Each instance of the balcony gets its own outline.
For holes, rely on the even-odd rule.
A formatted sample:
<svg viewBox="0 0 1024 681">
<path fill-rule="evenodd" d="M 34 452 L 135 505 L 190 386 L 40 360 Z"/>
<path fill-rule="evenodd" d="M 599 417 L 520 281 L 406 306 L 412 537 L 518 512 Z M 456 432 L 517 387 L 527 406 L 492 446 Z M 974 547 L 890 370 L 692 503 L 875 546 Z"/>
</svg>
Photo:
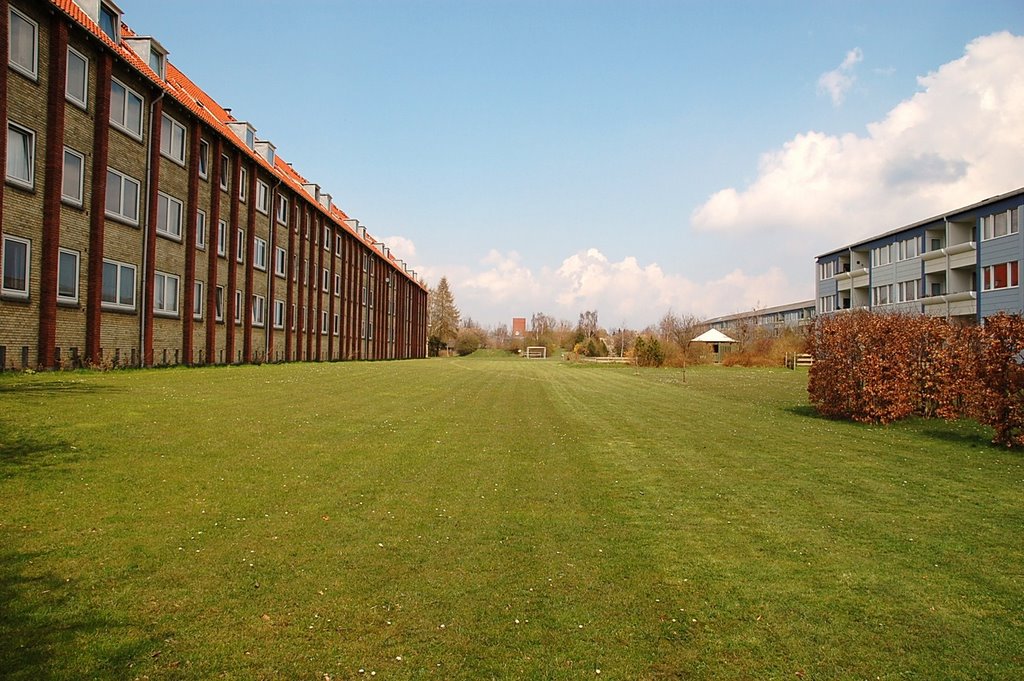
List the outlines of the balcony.
<svg viewBox="0 0 1024 681">
<path fill-rule="evenodd" d="M 946 294 L 926 297 L 921 299 L 925 314 L 932 316 L 940 316 L 947 317 L 977 314 L 977 291 L 963 291 Z"/>
<path fill-rule="evenodd" d="M 953 245 L 946 248 L 929 251 L 922 254 L 921 258 L 925 264 L 925 273 L 930 274 L 944 271 L 948 269 L 958 269 L 976 266 L 977 242 L 970 241 Z"/>
</svg>

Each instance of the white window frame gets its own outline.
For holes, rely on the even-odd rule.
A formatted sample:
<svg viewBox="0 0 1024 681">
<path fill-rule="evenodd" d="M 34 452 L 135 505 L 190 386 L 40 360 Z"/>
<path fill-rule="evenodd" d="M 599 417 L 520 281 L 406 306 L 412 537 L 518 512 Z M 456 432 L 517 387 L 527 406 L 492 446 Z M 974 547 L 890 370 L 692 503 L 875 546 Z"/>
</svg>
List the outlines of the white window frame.
<svg viewBox="0 0 1024 681">
<path fill-rule="evenodd" d="M 151 44 L 148 64 L 152 71 L 162 79 L 166 79 L 166 54 L 160 50 L 154 49 Z"/>
<path fill-rule="evenodd" d="M 333 336 L 340 336 L 340 315 L 336 313 L 333 316 Z"/>
<path fill-rule="evenodd" d="M 893 298 L 893 288 L 892 284 L 886 284 L 873 287 L 872 290 L 872 307 L 889 305 L 895 302 Z"/>
<path fill-rule="evenodd" d="M 28 300 L 31 283 L 32 246 L 31 240 L 8 234 L 4 234 L 0 243 L 0 281 L 0 293 L 6 298 Z M 24 288 L 8 288 L 6 272 L 8 267 L 7 256 L 7 246 L 8 242 L 19 244 L 24 247 Z"/>
<path fill-rule="evenodd" d="M 335 255 L 340 257 L 342 255 L 343 245 L 343 240 L 342 235 L 339 231 L 336 235 Z"/>
<path fill-rule="evenodd" d="M 223 285 L 217 285 L 215 288 L 215 321 L 220 322 L 224 322 L 224 304 L 225 306 L 224 293 L 225 289 Z"/>
<path fill-rule="evenodd" d="M 1004 237 L 1019 233 L 1019 225 L 1021 208 L 1014 208 L 1004 211 L 981 217 L 981 228 L 982 240 L 985 241 Z M 1003 216 L 1005 219 L 1004 227 L 1005 231 L 1001 234 L 996 234 L 996 220 L 998 216 Z"/>
<path fill-rule="evenodd" d="M 218 221 L 218 234 L 217 255 L 223 258 L 226 258 L 227 248 L 227 224 L 225 220 L 222 219 Z"/>
<path fill-rule="evenodd" d="M 261 180 L 257 179 L 256 186 L 256 210 L 264 214 L 268 214 L 269 210 L 269 197 L 270 189 L 268 185 Z"/>
<path fill-rule="evenodd" d="M 108 173 L 107 185 L 108 199 L 112 179 L 110 175 L 114 175 L 119 188 L 119 204 L 116 210 L 112 210 L 107 206 L 105 197 L 105 213 L 108 217 L 134 225 L 139 225 L 139 204 L 141 193 L 141 183 L 134 178 L 112 168 L 108 167 L 107 171 Z M 136 199 L 134 209 L 134 217 L 129 216 L 125 212 L 124 188 L 126 183 L 132 183 L 135 187 Z"/>
<path fill-rule="evenodd" d="M 58 253 L 57 282 L 57 299 L 58 303 L 75 304 L 79 303 L 80 275 L 80 253 L 71 249 L 59 248 Z M 73 292 L 68 295 L 62 295 L 61 290 L 61 275 L 64 269 L 64 256 L 70 256 L 73 260 L 74 275 L 73 284 Z"/>
<path fill-rule="evenodd" d="M 277 277 L 285 278 L 287 274 L 287 251 L 283 247 L 277 246 L 275 248 L 275 268 L 274 272 Z"/>
<path fill-rule="evenodd" d="M 102 31 L 114 42 L 119 44 L 120 40 L 120 28 L 121 18 L 120 14 L 116 9 L 101 2 L 99 12 L 99 19 L 98 23 Z M 105 18 L 109 18 L 111 22 L 111 32 L 106 31 L 103 25 Z"/>
<path fill-rule="evenodd" d="M 321 335 L 325 335 L 329 334 L 330 330 L 329 323 L 330 323 L 328 311 L 322 309 L 321 314 Z"/>
<path fill-rule="evenodd" d="M 62 173 L 62 202 L 79 207 L 83 206 L 84 194 L 85 156 L 75 150 L 65 146 L 64 149 Z M 67 187 L 67 181 L 69 177 L 68 166 L 68 162 L 69 156 L 78 160 L 79 164 L 79 172 L 77 189 L 77 195 L 70 195 L 66 193 Z"/>
<path fill-rule="evenodd" d="M 266 300 L 264 296 L 257 294 L 252 294 L 252 324 L 256 327 L 265 327 Z"/>
<path fill-rule="evenodd" d="M 244 166 L 240 166 L 239 179 L 240 177 L 239 192 L 239 202 L 246 203 L 247 181 L 247 170 Z"/>
<path fill-rule="evenodd" d="M 28 189 L 34 189 L 35 153 L 35 132 L 28 128 L 8 120 L 7 125 L 7 154 L 5 170 L 5 175 L 7 183 Z M 26 176 L 16 175 L 11 174 L 12 151 L 19 147 L 25 151 Z M 25 144 L 14 144 L 14 135 L 25 138 Z"/>
<path fill-rule="evenodd" d="M 229 191 L 230 185 L 229 179 L 230 165 L 231 167 L 230 159 L 226 154 L 222 154 L 220 160 L 221 166 L 220 179 L 219 177 L 220 189 L 223 191 Z"/>
<path fill-rule="evenodd" d="M 109 310 L 135 311 L 136 307 L 136 298 L 138 285 L 137 278 L 138 269 L 135 265 L 105 258 L 103 262 L 104 266 L 101 278 L 101 308 Z M 115 266 L 115 279 L 114 302 L 103 300 L 103 280 L 108 265 Z M 132 284 L 130 293 L 131 299 L 130 303 L 121 302 L 126 292 L 121 290 L 123 271 L 132 271 Z"/>
<path fill-rule="evenodd" d="M 203 320 L 204 298 L 204 282 L 201 280 L 194 280 L 193 301 L 193 319 L 198 320 Z"/>
<path fill-rule="evenodd" d="M 322 275 L 321 290 L 326 293 L 330 291 L 330 271 L 326 268 L 322 268 Z"/>
<path fill-rule="evenodd" d="M 1019 287 L 1020 265 L 1020 261 L 1009 261 L 985 266 L 982 269 L 982 291 L 998 291 Z M 1006 278 L 1007 286 L 994 286 L 995 280 L 995 269 L 1001 267 L 1007 268 Z M 1012 264 L 1013 268 L 1009 268 Z"/>
<path fill-rule="evenodd" d="M 288 198 L 280 194 L 278 198 L 277 215 L 276 219 L 278 223 L 284 225 L 288 225 Z"/>
<path fill-rule="evenodd" d="M 67 100 L 76 106 L 87 111 L 88 93 L 89 67 L 90 63 L 89 59 L 79 51 L 69 45 L 67 49 L 67 64 L 66 73 L 65 96 Z M 84 65 L 82 82 L 80 83 L 83 97 L 79 98 L 72 93 L 72 73 L 71 64 L 74 59 L 79 60 Z M 73 83 L 77 86 L 79 83 Z"/>
<path fill-rule="evenodd" d="M 196 216 L 195 246 L 197 250 L 206 250 L 207 242 L 207 215 L 205 211 L 201 209 L 197 209 Z"/>
<path fill-rule="evenodd" d="M 185 166 L 185 151 L 187 144 L 187 132 L 186 127 L 165 112 L 161 116 L 160 154 L 181 166 Z"/>
<path fill-rule="evenodd" d="M 111 78 L 111 96 L 110 123 L 116 128 L 141 142 L 143 134 L 143 123 L 145 104 L 145 99 L 137 92 L 116 78 Z M 139 101 L 139 109 L 138 130 L 133 129 L 128 120 L 129 100 L 132 96 Z M 120 111 L 116 111 L 114 105 L 115 98 L 113 92 L 113 87 L 119 87 L 125 90 L 123 103 Z"/>
<path fill-rule="evenodd" d="M 893 244 L 887 245 L 872 249 L 871 254 L 872 266 L 875 267 L 888 265 L 893 262 L 892 253 Z"/>
<path fill-rule="evenodd" d="M 9 63 L 10 67 L 33 80 L 38 80 L 39 44 L 39 24 L 12 6 L 10 7 L 9 22 Z M 14 35 L 15 17 L 25 21 L 32 33 L 32 47 L 31 64 L 25 64 L 14 60 Z"/>
<path fill-rule="evenodd" d="M 285 325 L 285 308 L 286 304 L 284 300 L 278 299 L 274 299 L 273 324 L 273 328 L 278 329 L 283 329 Z"/>
<path fill-rule="evenodd" d="M 291 306 L 291 330 L 294 331 L 296 330 L 297 316 L 297 306 L 293 303 Z"/>
<path fill-rule="evenodd" d="M 182 241 L 182 228 L 184 205 L 182 201 L 163 192 L 158 192 L 158 204 L 156 230 L 158 235 L 178 242 Z M 176 220 L 171 219 L 176 215 Z"/>
<path fill-rule="evenodd" d="M 340 274 L 336 273 L 334 276 L 334 295 L 340 297 L 342 289 L 342 279 Z"/>
<path fill-rule="evenodd" d="M 198 172 L 201 179 L 208 179 L 209 173 L 210 151 L 210 143 L 201 139 L 199 143 Z"/>
<path fill-rule="evenodd" d="M 234 321 L 236 325 L 241 325 L 244 305 L 243 304 L 244 300 L 241 289 L 235 289 L 235 300 Z"/>
<path fill-rule="evenodd" d="M 898 282 L 897 287 L 897 302 L 913 302 L 921 298 L 920 291 L 921 279 L 911 280 Z"/>
<path fill-rule="evenodd" d="M 330 252 L 332 245 L 332 241 L 331 237 L 330 228 L 325 225 L 323 229 L 323 236 L 322 245 L 325 251 Z"/>
<path fill-rule="evenodd" d="M 237 239 L 235 259 L 237 263 L 244 263 L 245 247 L 246 246 L 245 239 L 245 231 L 241 228 L 236 228 Z"/>
<path fill-rule="evenodd" d="M 254 237 L 254 247 L 253 264 L 254 268 L 265 272 L 267 268 L 267 241 L 259 237 Z"/>
<path fill-rule="evenodd" d="M 178 275 L 168 273 L 157 270 L 154 274 L 153 309 L 154 314 L 160 316 L 177 316 L 178 312 L 180 295 L 179 296 L 180 279 Z M 173 301 L 167 301 L 168 293 L 173 290 Z"/>
</svg>

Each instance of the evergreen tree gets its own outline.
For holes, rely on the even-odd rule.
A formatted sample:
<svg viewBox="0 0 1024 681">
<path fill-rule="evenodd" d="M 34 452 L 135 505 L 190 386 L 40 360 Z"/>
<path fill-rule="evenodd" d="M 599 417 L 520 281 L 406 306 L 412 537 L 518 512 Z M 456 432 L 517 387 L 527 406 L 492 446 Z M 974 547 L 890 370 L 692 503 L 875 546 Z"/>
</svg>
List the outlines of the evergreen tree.
<svg viewBox="0 0 1024 681">
<path fill-rule="evenodd" d="M 429 335 L 431 343 L 435 342 L 441 345 L 449 345 L 456 339 L 459 329 L 460 313 L 456 305 L 446 277 L 442 277 L 434 290 L 430 291 L 428 307 L 429 317 Z"/>
</svg>

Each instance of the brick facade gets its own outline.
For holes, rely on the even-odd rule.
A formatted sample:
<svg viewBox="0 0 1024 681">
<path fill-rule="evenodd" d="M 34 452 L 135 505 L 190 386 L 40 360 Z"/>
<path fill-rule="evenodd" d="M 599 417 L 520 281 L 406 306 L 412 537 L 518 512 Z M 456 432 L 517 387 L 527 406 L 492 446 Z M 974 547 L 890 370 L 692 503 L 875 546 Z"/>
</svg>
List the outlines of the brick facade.
<svg viewBox="0 0 1024 681">
<path fill-rule="evenodd" d="M 77 4 L 72 0 L 0 0 L 0 44 L 10 61 L 0 75 L 0 118 L 9 121 L 0 143 L 5 158 L 13 128 L 19 149 L 29 140 L 31 168 L 8 173 L 0 188 L 0 241 L 11 255 L 2 262 L 5 278 L 0 297 L 0 369 L 49 368 L 86 364 L 137 365 L 418 358 L 426 355 L 426 290 L 411 271 L 281 158 L 246 124 L 237 120 L 169 63 L 156 40 L 134 36 L 123 23 L 108 37 L 84 7 L 117 9 L 102 2 Z M 11 29 L 34 34 L 34 61 L 8 52 Z M 78 83 L 84 57 L 84 102 L 68 83 Z M 219 242 L 219 222 L 224 221 L 224 245 Z"/>
</svg>

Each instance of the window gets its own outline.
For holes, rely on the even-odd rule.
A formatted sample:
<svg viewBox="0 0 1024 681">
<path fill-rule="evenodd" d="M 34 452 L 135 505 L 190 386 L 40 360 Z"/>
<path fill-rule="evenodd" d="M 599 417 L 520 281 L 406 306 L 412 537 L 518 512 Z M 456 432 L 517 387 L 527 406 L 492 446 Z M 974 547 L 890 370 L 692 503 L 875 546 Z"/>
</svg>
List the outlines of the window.
<svg viewBox="0 0 1024 681">
<path fill-rule="evenodd" d="M 300 330 L 304 332 L 306 331 L 307 320 L 306 319 L 306 309 L 303 305 L 301 309 L 300 320 Z"/>
<path fill-rule="evenodd" d="M 322 311 L 321 316 L 321 334 L 329 334 L 329 315 L 327 311 Z"/>
<path fill-rule="evenodd" d="M 892 260 L 891 255 L 892 252 L 890 244 L 882 247 L 871 250 L 872 258 L 872 266 L 876 267 L 890 264 Z"/>
<path fill-rule="evenodd" d="M 209 161 L 210 147 L 208 142 L 204 140 L 200 140 L 199 146 L 198 171 L 201 178 L 206 179 L 208 178 L 209 168 Z"/>
<path fill-rule="evenodd" d="M 239 185 L 239 200 L 243 202 L 247 201 L 246 200 L 247 182 L 247 168 L 241 167 L 239 176 L 240 180 Z"/>
<path fill-rule="evenodd" d="M 162 114 L 161 122 L 160 149 L 161 154 L 181 165 L 185 163 L 186 132 L 184 126 L 166 114 Z"/>
<path fill-rule="evenodd" d="M 215 289 L 215 318 L 217 322 L 222 322 L 224 318 L 224 286 L 218 285 Z"/>
<path fill-rule="evenodd" d="M 267 241 L 261 238 L 257 237 L 254 240 L 254 267 L 260 270 L 265 271 L 267 267 Z"/>
<path fill-rule="evenodd" d="M 203 316 L 203 296 L 204 284 L 201 280 L 194 281 L 193 306 L 193 318 L 197 320 L 201 320 Z"/>
<path fill-rule="evenodd" d="M 227 155 L 221 155 L 220 188 L 224 191 L 228 191 L 229 185 L 230 161 Z"/>
<path fill-rule="evenodd" d="M 111 8 L 104 4 L 101 4 L 100 9 L 99 24 L 102 31 L 112 40 L 117 44 L 119 41 L 120 18 L 118 13 Z"/>
<path fill-rule="evenodd" d="M 252 299 L 252 322 L 254 326 L 264 327 L 265 323 L 265 300 L 264 296 L 253 294 Z"/>
<path fill-rule="evenodd" d="M 982 226 L 982 239 L 987 240 L 1004 236 L 1011 234 L 1015 234 L 1019 232 L 1019 217 L 1020 209 L 1013 209 L 981 218 Z"/>
<path fill-rule="evenodd" d="M 1004 263 L 983 267 L 982 271 L 983 277 L 983 290 L 987 291 L 1018 286 L 1019 264 L 1016 260 L 1012 262 Z"/>
<path fill-rule="evenodd" d="M 287 254 L 285 249 L 281 247 L 275 247 L 275 274 L 280 277 L 286 277 Z"/>
<path fill-rule="evenodd" d="M 342 285 L 341 274 L 335 274 L 334 279 L 334 296 L 341 296 Z"/>
<path fill-rule="evenodd" d="M 920 245 L 920 237 L 914 237 L 914 238 L 903 240 L 893 246 L 898 251 L 897 256 L 898 261 L 908 260 L 918 256 L 920 252 L 919 243 Z"/>
<path fill-rule="evenodd" d="M 159 191 L 158 196 L 158 207 L 156 233 L 181 241 L 183 202 Z"/>
<path fill-rule="evenodd" d="M 6 162 L 6 177 L 8 182 L 30 189 L 34 187 L 34 172 L 35 132 L 8 121 L 7 157 Z"/>
<path fill-rule="evenodd" d="M 872 292 L 872 305 L 875 306 L 887 305 L 893 302 L 892 295 L 892 284 L 873 287 Z"/>
<path fill-rule="evenodd" d="M 235 299 L 234 320 L 236 324 L 241 324 L 242 318 L 242 313 L 243 299 L 241 290 L 235 289 Z"/>
<path fill-rule="evenodd" d="M 322 243 L 324 250 L 330 252 L 332 243 L 331 234 L 329 229 L 326 225 L 323 229 L 323 236 Z"/>
<path fill-rule="evenodd" d="M 33 79 L 37 79 L 38 65 L 38 25 L 26 16 L 12 7 L 9 16 L 9 65 Z"/>
<path fill-rule="evenodd" d="M 334 313 L 333 318 L 333 336 L 340 336 L 340 315 Z"/>
<path fill-rule="evenodd" d="M 919 299 L 920 295 L 921 281 L 919 278 L 914 280 L 899 282 L 897 285 L 897 302 L 911 302 Z"/>
<path fill-rule="evenodd" d="M 269 210 L 269 188 L 267 184 L 260 180 L 257 180 L 256 185 L 256 209 L 264 214 L 268 214 Z"/>
<path fill-rule="evenodd" d="M 336 238 L 335 253 L 338 257 L 342 255 L 342 237 L 340 232 L 336 234 Z"/>
<path fill-rule="evenodd" d="M 298 263 L 298 255 L 292 255 L 292 271 L 293 275 L 292 279 L 294 283 L 298 281 L 299 266 Z"/>
<path fill-rule="evenodd" d="M 62 200 L 77 206 L 82 206 L 84 190 L 84 156 L 76 151 L 65 147 L 64 151 L 62 177 Z"/>
<path fill-rule="evenodd" d="M 288 199 L 281 195 L 278 200 L 277 211 L 277 220 L 279 224 L 288 225 Z"/>
<path fill-rule="evenodd" d="M 833 260 L 819 264 L 819 280 L 825 280 L 834 276 L 836 267 L 836 261 Z"/>
<path fill-rule="evenodd" d="M 57 300 L 64 303 L 77 303 L 79 295 L 79 252 L 61 248 L 58 253 Z"/>
<path fill-rule="evenodd" d="M 161 79 L 165 79 L 165 54 L 155 49 L 151 45 L 150 49 L 149 60 L 149 66 Z"/>
<path fill-rule="evenodd" d="M 324 268 L 322 270 L 322 285 L 321 287 L 323 292 L 328 292 L 330 289 L 330 273 L 328 269 Z"/>
<path fill-rule="evenodd" d="M 223 220 L 218 220 L 217 253 L 220 257 L 226 257 L 227 247 L 227 238 L 226 234 L 227 228 L 227 223 Z"/>
<path fill-rule="evenodd" d="M 116 127 L 141 140 L 142 134 L 143 97 L 115 79 L 112 79 L 111 88 L 111 99 L 110 122 Z"/>
<path fill-rule="evenodd" d="M 0 291 L 4 296 L 28 299 L 29 295 L 31 242 L 25 239 L 4 234 L 3 238 L 2 267 L 2 287 Z"/>
<path fill-rule="evenodd" d="M 87 109 L 88 69 L 89 62 L 87 58 L 69 45 L 67 52 L 66 97 L 69 101 L 83 109 Z"/>
<path fill-rule="evenodd" d="M 138 209 L 140 186 L 138 181 L 117 171 L 108 168 L 108 173 L 106 193 L 106 215 L 124 220 L 133 224 L 138 224 Z"/>
<path fill-rule="evenodd" d="M 135 310 L 135 284 L 136 268 L 132 265 L 104 259 L 103 264 L 101 299 L 104 308 L 131 310 Z"/>
<path fill-rule="evenodd" d="M 236 255 L 236 262 L 240 263 L 244 263 L 245 243 L 245 234 L 243 229 L 239 228 L 236 231 L 237 236 Z"/>
<path fill-rule="evenodd" d="M 284 328 L 285 322 L 284 318 L 285 312 L 285 301 L 279 299 L 275 299 L 274 302 L 273 323 L 273 327 L 277 329 Z"/>
<path fill-rule="evenodd" d="M 291 330 L 294 331 L 296 330 L 296 320 L 297 316 L 296 311 L 296 305 L 292 303 L 291 310 Z"/>
<path fill-rule="evenodd" d="M 154 313 L 164 315 L 177 315 L 178 311 L 178 290 L 179 278 L 178 276 L 157 271 L 155 273 L 154 296 Z"/>
<path fill-rule="evenodd" d="M 207 241 L 206 214 L 203 210 L 197 210 L 195 242 L 196 248 L 200 250 L 205 250 Z"/>
</svg>

